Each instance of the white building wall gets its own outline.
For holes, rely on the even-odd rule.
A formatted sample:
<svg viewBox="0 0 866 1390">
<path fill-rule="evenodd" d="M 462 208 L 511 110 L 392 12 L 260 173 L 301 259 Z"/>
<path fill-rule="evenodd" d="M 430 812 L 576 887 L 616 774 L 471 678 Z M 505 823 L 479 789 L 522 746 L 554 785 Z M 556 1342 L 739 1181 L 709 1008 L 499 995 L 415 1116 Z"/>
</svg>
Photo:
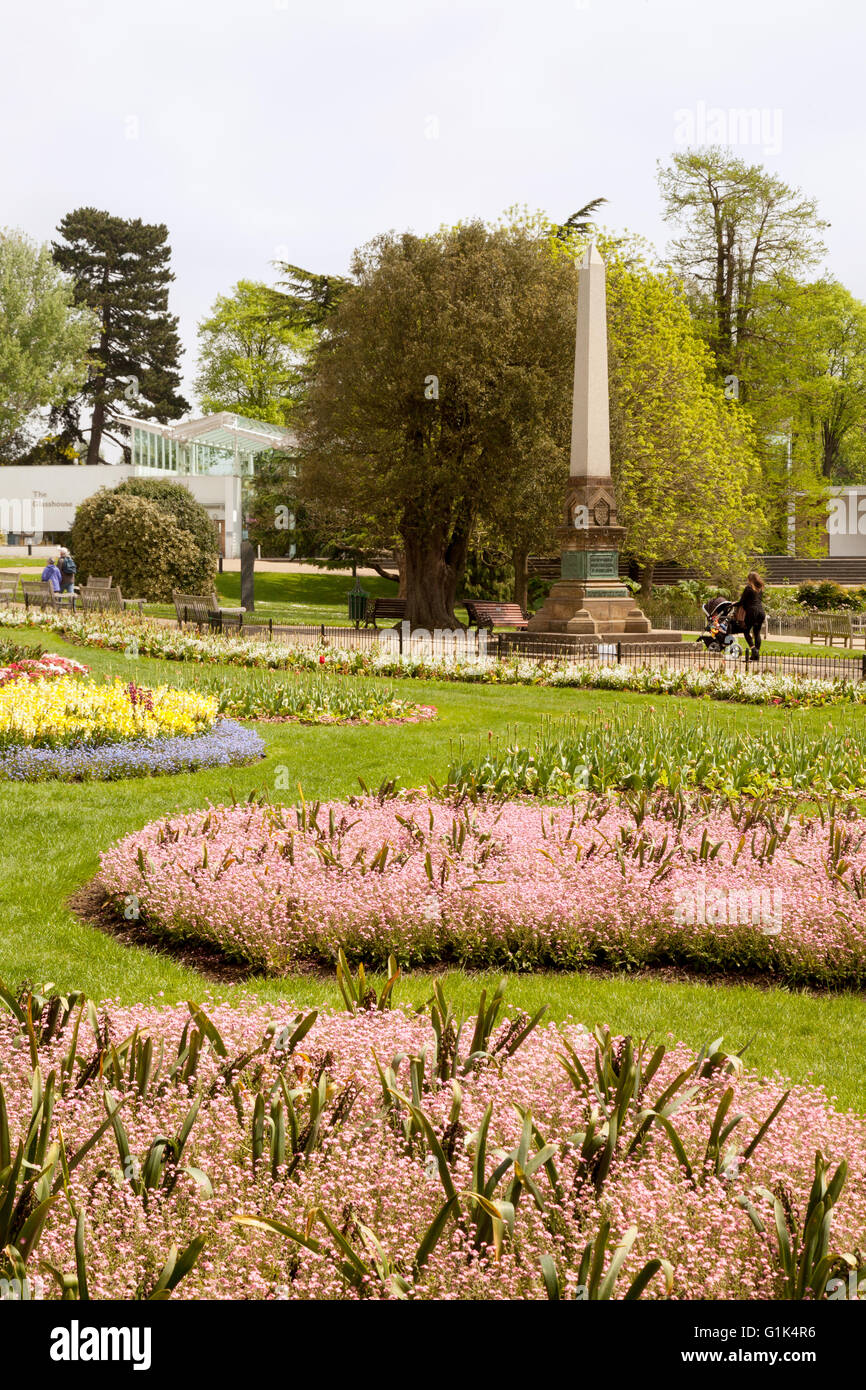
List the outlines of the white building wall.
<svg viewBox="0 0 866 1390">
<path fill-rule="evenodd" d="M 225 523 L 225 554 L 234 559 L 240 554 L 241 524 L 241 480 L 230 476 L 168 474 L 164 472 L 134 470 L 130 465 L 105 465 L 83 466 L 50 465 L 41 467 L 11 466 L 0 469 L 0 543 L 5 540 L 5 533 L 19 533 L 41 529 L 45 533 L 68 531 L 73 523 L 76 507 L 102 487 L 115 487 L 135 475 L 163 478 L 186 486 L 195 498 L 204 505 L 215 523 Z"/>
</svg>

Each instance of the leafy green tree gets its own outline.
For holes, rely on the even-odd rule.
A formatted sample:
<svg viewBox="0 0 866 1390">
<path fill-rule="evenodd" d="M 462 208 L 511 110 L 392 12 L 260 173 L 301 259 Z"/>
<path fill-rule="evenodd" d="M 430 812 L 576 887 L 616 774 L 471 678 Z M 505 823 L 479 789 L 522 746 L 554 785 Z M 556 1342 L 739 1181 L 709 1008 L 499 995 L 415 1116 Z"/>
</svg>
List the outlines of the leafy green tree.
<svg viewBox="0 0 866 1390">
<path fill-rule="evenodd" d="M 93 315 L 73 306 L 73 288 L 54 262 L 50 247 L 40 246 L 19 232 L 0 230 L 0 454 L 6 462 L 26 447 L 26 426 L 38 408 L 57 406 L 80 387 L 87 375 L 88 353 L 94 325 Z"/>
<path fill-rule="evenodd" d="M 229 410 L 282 426 L 288 425 L 301 388 L 301 364 L 314 339 L 314 330 L 294 327 L 287 316 L 281 317 L 272 312 L 271 289 L 262 283 L 241 280 L 230 295 L 218 297 L 211 312 L 198 326 L 199 355 L 195 389 L 204 413 Z"/>
<path fill-rule="evenodd" d="M 806 284 L 790 280 L 778 285 L 763 316 L 761 341 L 753 350 L 755 386 L 748 405 L 766 433 L 792 433 L 797 462 L 810 470 L 816 480 L 838 483 L 857 480 L 862 463 L 866 430 L 866 306 L 830 277 Z"/>
<path fill-rule="evenodd" d="M 824 250 L 822 234 L 828 224 L 819 218 L 816 201 L 760 166 L 748 164 L 723 147 L 712 147 L 675 154 L 669 167 L 658 166 L 665 218 L 680 230 L 670 245 L 670 256 L 689 293 L 692 310 L 702 326 L 722 377 L 737 376 L 740 396 L 747 400 L 750 390 L 749 349 L 759 336 L 758 310 L 766 308 L 768 293 L 781 277 L 796 278 L 817 262 Z"/>
<path fill-rule="evenodd" d="M 296 468 L 292 460 L 281 454 L 261 457 L 249 486 L 247 509 L 249 522 L 249 539 L 267 556 L 291 555 L 308 556 L 322 553 L 327 542 L 316 530 L 305 506 L 299 498 Z"/>
<path fill-rule="evenodd" d="M 308 492 L 348 518 L 366 549 L 403 550 L 408 620 L 429 629 L 455 626 L 454 605 L 476 524 L 500 511 L 533 459 L 556 451 L 566 477 L 574 335 L 575 279 L 573 265 L 541 218 L 513 218 L 492 228 L 476 221 L 423 238 L 407 234 L 381 236 L 354 255 L 351 287 L 344 291 L 312 356 L 307 397 L 300 416 L 302 476 Z"/>
<path fill-rule="evenodd" d="M 75 302 L 92 310 L 98 318 L 98 331 L 92 344 L 93 366 L 81 402 L 91 409 L 87 464 L 99 463 L 103 433 L 118 441 L 126 433 L 116 418 L 122 414 L 166 422 L 183 414 L 190 407 L 180 393 L 178 319 L 168 312 L 168 291 L 174 276 L 169 268 L 170 250 L 166 226 L 124 219 L 93 208 L 79 208 L 63 218 L 58 229 L 61 239 L 53 244 L 55 263 L 74 280 Z"/>
<path fill-rule="evenodd" d="M 627 528 L 626 551 L 640 566 L 643 593 L 651 592 L 654 567 L 661 561 L 679 560 L 724 580 L 743 570 L 763 533 L 764 519 L 759 496 L 759 466 L 749 415 L 710 381 L 710 356 L 692 321 L 682 288 L 674 276 L 603 245 L 607 268 L 612 464 L 621 521 Z"/>
</svg>

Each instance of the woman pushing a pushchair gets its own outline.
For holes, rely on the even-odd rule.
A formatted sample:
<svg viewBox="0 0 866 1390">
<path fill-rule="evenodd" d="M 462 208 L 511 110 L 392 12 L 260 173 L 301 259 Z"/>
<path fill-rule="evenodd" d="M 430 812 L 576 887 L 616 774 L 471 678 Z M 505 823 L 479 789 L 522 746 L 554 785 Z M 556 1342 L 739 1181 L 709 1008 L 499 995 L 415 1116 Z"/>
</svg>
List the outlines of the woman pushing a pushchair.
<svg viewBox="0 0 866 1390">
<path fill-rule="evenodd" d="M 756 662 L 760 658 L 761 634 L 767 616 L 763 604 L 764 581 L 754 570 L 748 573 L 746 584 L 732 616 L 734 630 L 744 634 L 751 659 Z"/>
<path fill-rule="evenodd" d="M 754 570 L 747 577 L 746 585 L 737 604 L 721 596 L 707 601 L 702 607 L 707 620 L 707 627 L 697 640 L 704 643 L 709 651 L 719 651 L 730 657 L 740 656 L 740 650 L 736 637 L 742 633 L 747 641 L 748 654 L 754 662 L 760 658 L 761 634 L 766 617 L 762 601 L 764 582 Z"/>
</svg>

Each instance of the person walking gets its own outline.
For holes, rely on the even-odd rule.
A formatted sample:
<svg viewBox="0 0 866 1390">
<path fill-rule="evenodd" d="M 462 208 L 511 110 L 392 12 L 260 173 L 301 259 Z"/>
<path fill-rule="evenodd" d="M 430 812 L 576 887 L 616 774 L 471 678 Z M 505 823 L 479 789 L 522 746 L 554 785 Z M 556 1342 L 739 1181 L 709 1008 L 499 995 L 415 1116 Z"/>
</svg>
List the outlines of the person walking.
<svg viewBox="0 0 866 1390">
<path fill-rule="evenodd" d="M 61 546 L 60 551 L 59 567 L 61 578 L 60 593 L 74 593 L 74 583 L 77 566 L 68 549 Z"/>
<path fill-rule="evenodd" d="M 752 661 L 757 661 L 760 655 L 762 629 L 767 617 L 763 604 L 764 582 L 755 570 L 748 573 L 745 586 L 733 615 L 737 630 L 744 633 Z"/>
<path fill-rule="evenodd" d="M 61 587 L 62 577 L 61 572 L 54 558 L 53 557 L 48 560 L 41 574 L 41 581 L 50 583 L 53 593 L 58 593 Z"/>
</svg>

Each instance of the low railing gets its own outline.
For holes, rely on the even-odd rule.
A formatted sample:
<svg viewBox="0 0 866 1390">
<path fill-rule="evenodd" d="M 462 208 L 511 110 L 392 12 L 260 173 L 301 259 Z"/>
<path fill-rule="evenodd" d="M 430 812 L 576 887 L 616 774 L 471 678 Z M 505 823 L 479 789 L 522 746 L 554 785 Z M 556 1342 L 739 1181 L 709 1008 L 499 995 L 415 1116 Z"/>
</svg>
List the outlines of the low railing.
<svg viewBox="0 0 866 1390">
<path fill-rule="evenodd" d="M 377 630 L 356 629 L 352 626 L 294 625 L 221 618 L 217 613 L 212 616 L 210 628 L 223 634 L 308 647 L 329 646 L 351 651 L 370 650 L 381 647 L 385 641 L 394 655 L 431 659 L 456 658 L 471 662 L 487 658 L 505 662 L 515 658 L 537 662 L 578 662 L 601 665 L 622 664 L 690 670 L 742 670 L 853 682 L 866 681 L 866 652 L 846 657 L 831 655 L 763 654 L 758 662 L 729 658 L 696 642 L 666 643 L 619 642 L 614 638 L 576 642 L 551 635 L 517 632 L 487 633 L 470 630 L 452 634 L 409 633 L 406 625 Z"/>
</svg>

